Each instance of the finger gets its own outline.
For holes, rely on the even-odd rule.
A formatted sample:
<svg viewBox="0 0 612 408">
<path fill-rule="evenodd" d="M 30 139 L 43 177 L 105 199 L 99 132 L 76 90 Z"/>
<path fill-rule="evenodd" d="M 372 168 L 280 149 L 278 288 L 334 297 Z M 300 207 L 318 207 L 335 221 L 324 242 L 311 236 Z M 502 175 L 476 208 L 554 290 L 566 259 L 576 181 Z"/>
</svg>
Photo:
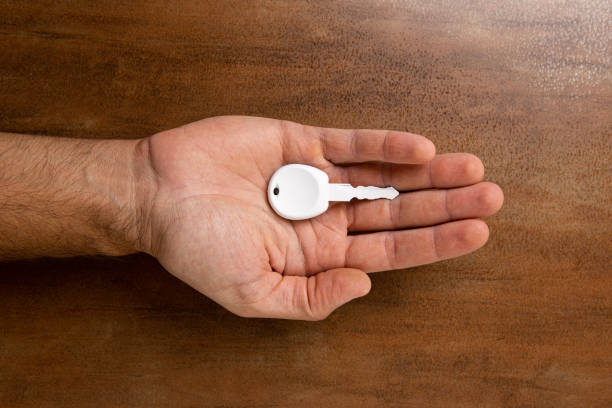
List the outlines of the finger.
<svg viewBox="0 0 612 408">
<path fill-rule="evenodd" d="M 366 295 L 372 286 L 368 275 L 361 270 L 348 268 L 340 268 L 318 273 L 309 277 L 299 276 L 279 276 L 279 280 L 267 297 L 256 303 L 249 306 L 247 310 L 239 314 L 249 317 L 264 317 L 303 320 L 322 320 L 337 308 L 351 300 Z"/>
<path fill-rule="evenodd" d="M 503 201 L 503 193 L 500 187 L 493 183 L 485 182 L 470 186 L 452 189 L 426 190 L 400 194 L 395 200 L 367 200 L 353 201 L 347 205 L 348 230 L 352 232 L 380 230 L 401 229 L 439 224 L 453 220 L 484 217 L 494 214 L 501 208 Z"/>
<path fill-rule="evenodd" d="M 438 154 L 430 163 L 418 165 L 408 165 L 384 163 L 372 163 L 340 167 L 336 167 L 332 173 L 331 182 L 347 182 L 355 186 L 362 185 L 368 185 L 385 187 L 392 186 L 401 191 L 405 191 L 428 188 L 449 188 L 470 185 L 482 180 L 484 173 L 484 167 L 479 158 L 471 154 L 466 153 Z"/>
<path fill-rule="evenodd" d="M 374 130 L 364 129 L 356 130 L 325 128 L 314 128 L 320 136 L 323 153 L 326 159 L 336 163 L 348 163 L 374 161 L 397 163 L 425 163 L 431 160 L 435 154 L 435 146 L 431 141 L 422 136 L 405 132 L 385 130 Z"/>
<path fill-rule="evenodd" d="M 451 222 L 432 227 L 397 231 L 390 231 L 348 236 L 349 243 L 346 255 L 346 267 L 362 269 L 367 272 L 373 272 L 386 270 L 401 269 L 461 256 L 477 249 L 484 245 L 488 238 L 489 233 L 487 225 L 483 221 L 471 219 Z"/>
</svg>

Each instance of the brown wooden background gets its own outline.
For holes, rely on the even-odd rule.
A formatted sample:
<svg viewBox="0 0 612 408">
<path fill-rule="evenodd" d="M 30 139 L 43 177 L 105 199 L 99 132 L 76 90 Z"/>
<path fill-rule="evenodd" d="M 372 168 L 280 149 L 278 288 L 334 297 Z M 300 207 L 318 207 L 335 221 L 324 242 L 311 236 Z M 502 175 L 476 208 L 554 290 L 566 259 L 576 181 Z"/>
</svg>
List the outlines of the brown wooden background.
<svg viewBox="0 0 612 408">
<path fill-rule="evenodd" d="M 395 128 L 420 133 L 432 138 L 441 151 L 469 151 L 482 157 L 489 179 L 500 184 L 507 195 L 504 209 L 490 220 L 491 240 L 482 250 L 466 257 L 414 269 L 376 274 L 371 295 L 350 304 L 320 323 L 244 319 L 235 317 L 167 274 L 152 258 L 140 255 L 116 259 L 39 260 L 0 265 L 0 407 L 152 407 L 359 407 L 612 407 L 612 2 L 605 0 L 508 2 L 501 0 L 377 1 L 6 1 L 0 2 L 0 130 L 94 138 L 137 138 L 205 117 L 224 114 L 246 114 L 282 118 L 325 126 Z"/>
</svg>

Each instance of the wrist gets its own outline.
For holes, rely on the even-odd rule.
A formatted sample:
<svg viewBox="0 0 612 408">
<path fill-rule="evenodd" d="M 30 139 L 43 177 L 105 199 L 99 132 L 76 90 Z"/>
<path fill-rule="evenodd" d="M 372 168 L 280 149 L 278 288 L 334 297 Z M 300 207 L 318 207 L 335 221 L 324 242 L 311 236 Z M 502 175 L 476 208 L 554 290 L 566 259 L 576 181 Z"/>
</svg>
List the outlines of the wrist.
<svg viewBox="0 0 612 408">
<path fill-rule="evenodd" d="M 131 205 L 129 209 L 129 214 L 124 215 L 123 218 L 129 217 L 127 223 L 132 227 L 127 232 L 126 241 L 131 249 L 135 252 L 143 252 L 152 254 L 152 231 L 151 222 L 153 206 L 157 192 L 157 174 L 152 164 L 151 155 L 151 137 L 136 140 L 130 152 L 130 179 L 132 196 Z"/>
<path fill-rule="evenodd" d="M 156 183 L 155 175 L 150 164 L 149 145 L 149 138 L 133 140 L 111 140 L 101 141 L 97 147 L 95 155 L 86 171 L 87 181 L 92 189 L 97 190 L 100 194 L 95 227 L 105 235 L 105 239 L 100 242 L 98 252 L 110 255 L 124 255 L 136 252 L 150 252 L 151 235 L 149 225 L 150 205 L 153 201 Z"/>
<path fill-rule="evenodd" d="M 88 153 L 88 157 L 82 170 L 83 191 L 87 194 L 81 194 L 80 203 L 74 206 L 82 208 L 81 213 L 89 215 L 86 227 L 90 232 L 85 234 L 91 243 L 89 251 L 100 254 L 118 256 L 138 252 L 138 227 L 137 218 L 139 202 L 137 173 L 135 169 L 138 162 L 137 155 L 139 140 L 101 140 L 94 141 Z"/>
</svg>

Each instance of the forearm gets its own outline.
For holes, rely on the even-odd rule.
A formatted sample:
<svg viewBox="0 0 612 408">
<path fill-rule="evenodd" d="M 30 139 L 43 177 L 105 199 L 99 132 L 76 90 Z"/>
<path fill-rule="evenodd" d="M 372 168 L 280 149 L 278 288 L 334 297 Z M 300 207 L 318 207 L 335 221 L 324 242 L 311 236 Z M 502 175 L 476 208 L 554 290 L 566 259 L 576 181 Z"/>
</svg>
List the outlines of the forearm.
<svg viewBox="0 0 612 408">
<path fill-rule="evenodd" d="M 136 140 L 88 140 L 0 133 L 0 260 L 49 256 L 58 257 L 93 254 L 122 255 L 137 251 L 140 231 L 137 220 L 143 186 L 138 184 L 142 174 L 143 142 Z"/>
</svg>

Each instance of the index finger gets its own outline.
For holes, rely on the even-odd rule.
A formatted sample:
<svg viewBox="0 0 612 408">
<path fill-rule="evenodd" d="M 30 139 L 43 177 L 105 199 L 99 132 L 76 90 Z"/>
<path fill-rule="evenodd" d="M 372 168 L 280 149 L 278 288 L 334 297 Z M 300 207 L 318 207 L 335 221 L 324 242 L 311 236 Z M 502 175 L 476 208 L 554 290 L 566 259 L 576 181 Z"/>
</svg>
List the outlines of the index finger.
<svg viewBox="0 0 612 408">
<path fill-rule="evenodd" d="M 358 130 L 326 128 L 318 128 L 324 155 L 326 159 L 336 164 L 374 161 L 394 163 L 414 164 L 427 163 L 435 157 L 435 146 L 430 140 L 422 136 L 406 132 L 386 130 L 356 129 Z"/>
</svg>

